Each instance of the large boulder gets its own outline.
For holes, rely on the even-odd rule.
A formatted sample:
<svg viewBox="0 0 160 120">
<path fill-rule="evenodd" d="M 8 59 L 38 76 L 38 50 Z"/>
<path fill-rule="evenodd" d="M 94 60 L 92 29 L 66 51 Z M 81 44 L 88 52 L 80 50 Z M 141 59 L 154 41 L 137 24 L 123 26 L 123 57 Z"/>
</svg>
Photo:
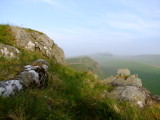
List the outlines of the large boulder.
<svg viewBox="0 0 160 120">
<path fill-rule="evenodd" d="M 141 90 L 142 89 L 135 86 L 119 86 L 117 87 L 112 91 L 109 93 L 109 96 L 114 96 L 114 98 L 121 100 L 125 100 L 129 101 L 133 104 L 137 106 L 142 107 L 145 105 L 145 101 L 147 97 L 147 95 Z"/>
<path fill-rule="evenodd" d="M 117 75 L 115 76 L 108 77 L 106 80 L 102 81 L 102 83 L 107 84 L 109 84 L 113 86 L 114 88 L 113 90 L 104 93 L 103 96 L 106 96 L 115 98 L 119 100 L 123 100 L 130 101 L 133 105 L 141 107 L 141 108 L 145 106 L 146 105 L 152 105 L 158 103 L 160 103 L 160 97 L 152 94 L 149 91 L 142 87 L 142 84 L 141 79 L 138 78 L 138 75 L 130 75 L 130 71 L 127 69 L 120 69 L 117 71 Z"/>
<path fill-rule="evenodd" d="M 8 45 L 0 44 L 0 57 L 13 58 L 15 58 L 19 56 L 20 52 L 18 49 L 12 46 Z"/>
<path fill-rule="evenodd" d="M 65 59 L 63 50 L 59 47 L 57 46 L 59 45 L 55 44 L 53 40 L 49 38 L 46 34 L 36 31 L 29 29 L 22 28 L 14 26 L 11 26 L 13 34 L 14 34 L 16 41 L 17 46 L 28 50 L 35 51 L 39 51 L 45 56 L 49 58 L 50 58 L 54 57 L 57 61 L 57 62 L 61 64 L 65 64 Z"/>
</svg>

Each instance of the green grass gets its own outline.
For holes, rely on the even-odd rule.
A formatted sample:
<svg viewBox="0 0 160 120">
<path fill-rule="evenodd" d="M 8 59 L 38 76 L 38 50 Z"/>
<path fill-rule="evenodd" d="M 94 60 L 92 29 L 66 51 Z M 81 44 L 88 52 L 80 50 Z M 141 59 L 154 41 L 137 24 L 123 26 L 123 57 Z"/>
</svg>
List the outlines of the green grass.
<svg viewBox="0 0 160 120">
<path fill-rule="evenodd" d="M 16 47 L 15 40 L 15 38 L 12 32 L 11 28 L 9 24 L 0 24 L 0 43 L 14 46 Z M 36 32 L 41 35 L 42 34 L 44 33 L 34 30 L 33 30 L 29 28 L 22 28 L 27 32 Z"/>
<path fill-rule="evenodd" d="M 101 111 L 98 107 L 97 109 L 95 104 L 94 108 L 95 107 L 92 111 L 92 104 L 98 102 L 91 97 L 95 96 L 99 93 L 96 93 L 109 88 L 105 87 L 97 87 L 95 88 L 97 92 L 91 92 L 89 86 L 83 82 L 86 79 L 92 79 L 93 82 L 95 78 L 91 75 L 87 75 L 87 73 L 78 73 L 64 66 L 57 64 L 53 63 L 51 59 L 47 59 L 51 65 L 48 72 L 49 76 L 49 83 L 48 87 L 42 90 L 32 89 L 27 90 L 23 91 L 19 94 L 16 96 L 12 98 L 0 98 L 0 118 L 9 119 L 9 118 L 14 119 L 59 119 L 57 120 L 64 119 L 64 120 L 71 119 L 75 119 L 93 118 L 92 114 L 90 113 L 94 113 L 94 117 L 99 118 L 100 114 L 95 115 L 96 111 Z M 10 79 L 15 76 L 16 76 L 16 73 L 20 71 L 23 67 L 25 65 L 28 63 L 39 58 L 45 58 L 42 56 L 34 52 L 30 53 L 30 52 L 23 51 L 23 54 L 21 54 L 20 59 L 8 60 L 4 58 L 0 58 L 1 66 L 0 71 L 3 71 L 0 75 L 1 80 L 5 80 Z M 14 74 L 10 76 L 8 76 L 10 74 Z M 83 110 L 86 109 L 85 111 Z"/>
<path fill-rule="evenodd" d="M 0 24 L 0 43 L 6 44 L 9 45 L 14 45 L 15 44 L 15 40 L 13 35 L 12 34 L 10 26 L 8 24 L 4 25 L 5 24 Z"/>
<path fill-rule="evenodd" d="M 94 75 L 90 73 L 86 72 L 76 72 L 66 66 L 61 65 L 56 63 L 53 63 L 53 59 L 47 59 L 41 55 L 35 52 L 22 51 L 20 59 L 12 59 L 8 60 L 4 58 L 0 58 L 1 66 L 0 71 L 5 71 L 0 73 L 0 80 L 5 80 L 10 79 L 18 73 L 23 67 L 23 66 L 28 64 L 37 59 L 41 58 L 45 59 L 50 63 L 50 67 L 48 71 L 49 79 L 49 83 L 47 87 L 43 89 L 30 89 L 22 91 L 16 96 L 11 98 L 4 98 L 0 97 L 0 119 L 28 120 L 30 119 L 37 120 L 41 119 L 46 120 L 51 120 L 49 119 L 58 120 L 99 120 L 103 119 L 118 120 L 126 120 L 131 119 L 129 120 L 144 119 L 154 119 L 154 117 L 160 118 L 159 113 L 160 109 L 156 107 L 149 107 L 142 110 L 132 106 L 126 102 L 122 102 L 109 98 L 102 98 L 101 96 L 104 90 L 108 90 L 113 89 L 107 85 L 101 84 L 99 80 L 95 79 Z M 12 76 L 6 76 L 12 74 Z"/>
<path fill-rule="evenodd" d="M 160 86 L 159 88 L 160 82 L 160 68 L 156 67 L 153 66 L 149 64 L 145 64 L 140 62 L 131 61 L 131 60 L 122 59 L 121 57 L 113 56 L 111 57 L 99 56 L 94 58 L 102 67 L 103 65 L 103 70 L 105 71 L 107 76 L 114 75 L 115 75 L 118 68 L 128 68 L 130 69 L 132 74 L 138 74 L 139 78 L 141 78 L 142 82 L 144 87 L 148 89 L 153 93 L 159 95 L 160 95 Z"/>
<path fill-rule="evenodd" d="M 48 80 L 48 87 L 41 89 L 35 89 L 31 88 L 26 90 L 21 91 L 19 94 L 13 97 L 6 98 L 0 97 L 0 119 L 5 120 L 144 120 L 148 119 L 151 120 L 155 120 L 160 119 L 160 107 L 158 106 L 147 107 L 143 109 L 140 109 L 133 106 L 132 107 L 130 103 L 126 102 L 117 101 L 111 98 L 106 98 L 102 97 L 104 91 L 107 91 L 113 89 L 111 86 L 102 84 L 99 80 L 96 79 L 92 73 L 88 72 L 77 72 L 73 70 L 66 66 L 61 65 L 56 62 L 54 58 L 49 59 L 45 57 L 38 52 L 34 52 L 26 51 L 22 49 L 19 49 L 21 52 L 19 59 L 7 59 L 0 56 L 0 80 L 6 80 L 11 79 L 16 77 L 17 73 L 21 71 L 24 65 L 26 65 L 37 59 L 44 59 L 48 61 L 50 65 L 48 72 L 49 77 Z M 5 37 L 0 33 L 4 39 L 0 43 L 12 44 L 12 41 L 5 41 L 5 39 L 11 40 L 12 36 Z M 8 26 L 4 29 L 8 28 Z"/>
<path fill-rule="evenodd" d="M 39 32 L 39 31 L 28 28 L 22 28 L 27 32 L 35 32 L 40 34 L 41 35 L 45 33 Z"/>
</svg>

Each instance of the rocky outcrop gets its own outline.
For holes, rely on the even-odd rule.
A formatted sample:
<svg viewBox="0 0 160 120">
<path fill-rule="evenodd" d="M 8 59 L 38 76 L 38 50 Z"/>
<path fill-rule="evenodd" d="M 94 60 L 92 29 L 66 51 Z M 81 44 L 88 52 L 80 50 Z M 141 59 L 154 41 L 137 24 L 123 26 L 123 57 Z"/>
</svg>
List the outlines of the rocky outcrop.
<svg viewBox="0 0 160 120">
<path fill-rule="evenodd" d="M 117 71 L 117 75 L 115 76 L 108 77 L 107 79 L 102 82 L 105 84 L 110 84 L 115 88 L 109 92 L 105 92 L 104 96 L 105 95 L 106 96 L 115 98 L 119 100 L 125 100 L 129 101 L 134 105 L 141 107 L 141 108 L 147 105 L 152 105 L 158 103 L 160 103 L 160 97 L 152 94 L 146 89 L 142 87 L 142 83 L 140 78 L 138 78 L 138 75 L 130 75 L 130 71 L 127 69 L 120 69 Z"/>
<path fill-rule="evenodd" d="M 118 69 L 117 72 L 118 76 L 126 77 L 130 75 L 130 73 L 129 69 Z"/>
<path fill-rule="evenodd" d="M 29 29 L 22 28 L 14 26 L 11 26 L 13 34 L 15 37 L 16 42 L 16 46 L 29 50 L 34 51 L 38 51 L 40 52 L 45 56 L 49 58 L 53 58 L 54 57 L 57 61 L 57 62 L 61 64 L 65 64 L 65 59 L 63 50 L 56 45 L 58 44 L 55 44 L 53 40 L 48 37 L 48 36 L 43 33 Z"/>
<path fill-rule="evenodd" d="M 0 84 L 0 96 L 2 96 L 7 97 L 16 95 L 18 92 L 24 89 L 26 89 L 32 87 L 38 88 L 45 87 L 47 84 L 47 70 L 49 66 L 48 62 L 42 59 L 37 59 L 39 60 L 34 61 L 32 64 L 24 66 L 23 70 L 18 74 L 17 78 L 16 78 L 12 80 L 1 81 Z"/>
<path fill-rule="evenodd" d="M 8 45 L 0 44 L 0 57 L 3 56 L 1 57 L 11 58 L 15 58 L 19 56 L 20 52 L 18 49 L 12 46 Z"/>
</svg>

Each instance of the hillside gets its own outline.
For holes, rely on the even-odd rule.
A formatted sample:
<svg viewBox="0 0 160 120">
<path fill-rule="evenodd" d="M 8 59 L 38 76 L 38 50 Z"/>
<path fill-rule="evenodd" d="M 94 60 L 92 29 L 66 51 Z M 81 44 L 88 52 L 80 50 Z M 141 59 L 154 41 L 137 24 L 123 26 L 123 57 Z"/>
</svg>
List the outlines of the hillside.
<svg viewBox="0 0 160 120">
<path fill-rule="evenodd" d="M 83 72 L 77 72 L 71 69 L 64 64 L 63 63 L 64 61 L 58 57 L 55 56 L 62 52 L 58 46 L 53 46 L 57 48 L 54 52 L 54 54 L 51 58 L 47 54 L 47 50 L 48 48 L 44 50 L 40 47 L 36 50 L 30 49 L 20 46 L 17 42 L 16 36 L 12 30 L 12 26 L 6 25 L 0 25 L 0 44 L 2 44 L 0 51 L 0 87 L 1 89 L 2 85 L 2 81 L 15 79 L 18 73 L 27 65 L 38 59 L 44 59 L 49 63 L 49 67 L 47 72 L 48 76 L 48 86 L 41 88 L 36 88 L 32 86 L 21 91 L 17 95 L 10 97 L 4 97 L 0 96 L 0 119 L 5 120 L 99 120 L 103 120 L 107 119 L 114 120 L 134 120 L 139 119 L 144 120 L 148 119 L 152 120 L 156 120 L 160 118 L 160 109 L 159 104 L 155 104 L 151 106 L 147 106 L 142 109 L 133 105 L 129 101 L 117 100 L 111 97 L 101 96 L 105 93 L 112 91 L 115 88 L 109 84 L 105 84 L 101 81 L 96 79 L 93 73 Z M 38 35 L 44 34 L 37 31 L 29 29 L 30 33 L 32 31 Z M 27 34 L 27 40 L 34 37 Z M 49 40 L 48 37 L 41 40 L 48 43 L 47 40 Z M 18 28 L 18 30 L 23 31 L 24 28 Z M 34 43 L 38 41 L 38 39 L 34 39 Z M 23 33 L 19 33 L 19 36 L 23 35 Z M 45 51 L 43 54 L 41 50 Z M 24 39 L 18 39 L 22 41 Z M 43 48 L 47 47 L 45 45 Z"/>
<path fill-rule="evenodd" d="M 69 67 L 79 72 L 83 72 L 90 71 L 97 75 L 99 79 L 100 78 L 104 78 L 105 75 L 103 70 L 101 66 L 95 61 L 91 58 L 89 57 L 77 57 L 73 58 L 70 58 L 66 59 L 66 61 Z"/>
<path fill-rule="evenodd" d="M 115 74 L 117 68 L 129 68 L 132 72 L 133 73 L 138 74 L 138 76 L 142 79 L 143 85 L 144 87 L 148 89 L 154 93 L 158 95 L 160 95 L 160 87 L 159 89 L 160 81 L 160 68 L 156 67 L 158 66 L 153 66 L 150 61 L 158 61 L 156 62 L 152 62 L 156 65 L 157 64 L 159 64 L 158 58 L 154 56 L 153 57 L 149 56 L 128 57 L 118 56 L 107 56 L 101 55 L 97 54 L 99 55 L 95 55 L 91 57 L 98 62 L 103 68 L 106 73 L 110 75 Z M 130 59 L 133 58 L 135 59 Z"/>
</svg>

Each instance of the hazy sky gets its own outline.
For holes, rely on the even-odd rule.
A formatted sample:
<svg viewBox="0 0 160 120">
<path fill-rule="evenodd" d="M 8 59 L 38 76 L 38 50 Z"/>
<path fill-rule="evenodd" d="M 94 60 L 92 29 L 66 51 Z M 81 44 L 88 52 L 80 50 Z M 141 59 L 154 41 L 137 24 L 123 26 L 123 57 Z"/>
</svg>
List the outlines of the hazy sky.
<svg viewBox="0 0 160 120">
<path fill-rule="evenodd" d="M 65 52 L 66 56 L 70 56 L 87 54 L 99 52 L 103 52 L 107 51 L 114 54 L 160 54 L 160 0 L 0 0 L 0 23 L 8 23 L 20 26 L 35 29 L 44 32 L 56 42 Z"/>
</svg>

